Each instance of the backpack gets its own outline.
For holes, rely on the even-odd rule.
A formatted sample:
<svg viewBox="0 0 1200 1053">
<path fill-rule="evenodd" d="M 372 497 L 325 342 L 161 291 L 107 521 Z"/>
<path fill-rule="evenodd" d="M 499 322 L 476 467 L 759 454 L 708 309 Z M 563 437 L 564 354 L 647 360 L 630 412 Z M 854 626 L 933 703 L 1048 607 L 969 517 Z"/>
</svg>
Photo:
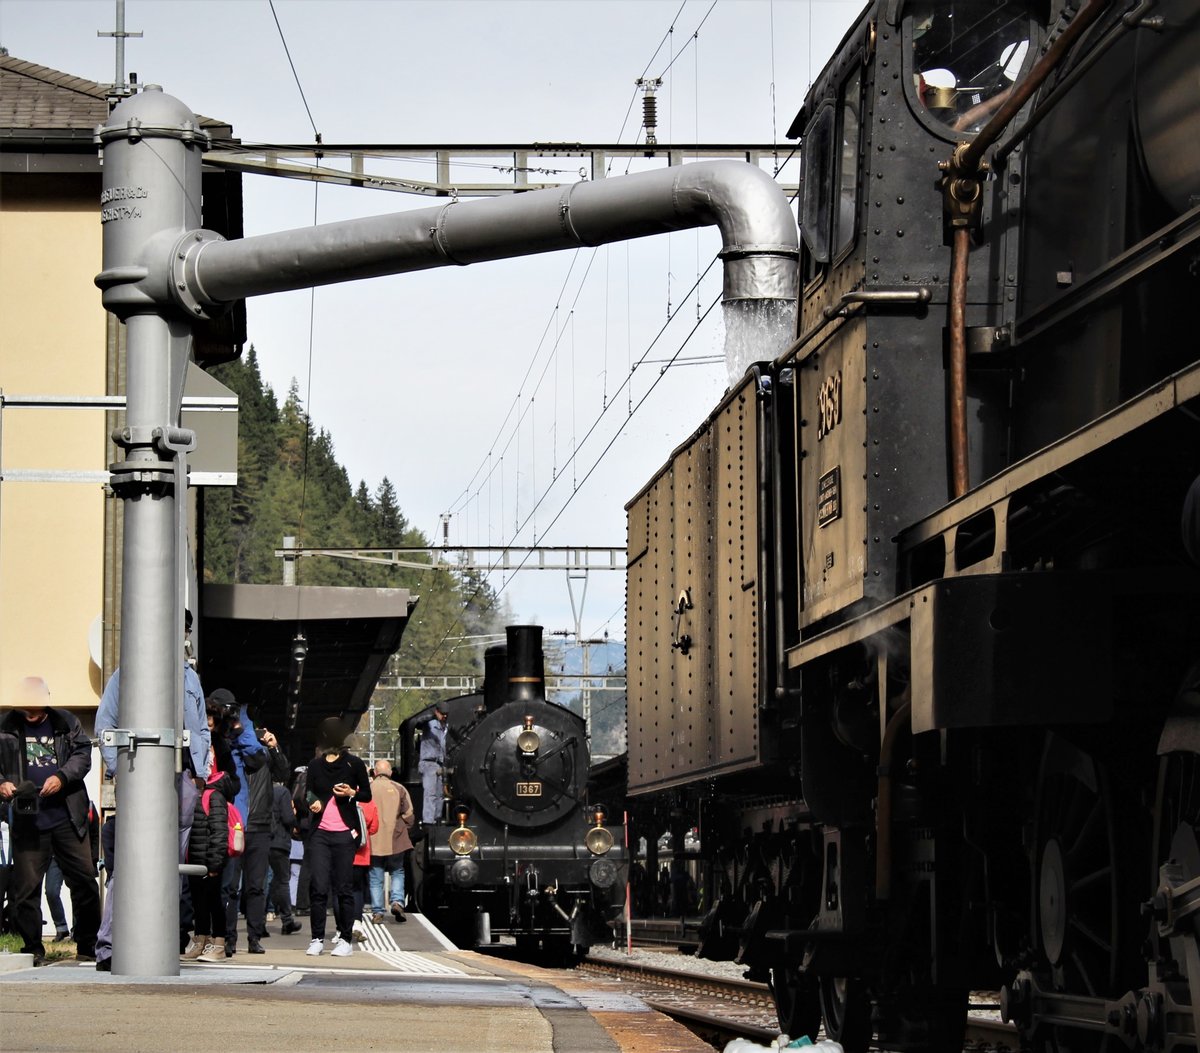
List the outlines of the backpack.
<svg viewBox="0 0 1200 1053">
<path fill-rule="evenodd" d="M 244 836 L 245 826 L 240 811 L 233 802 L 229 801 L 227 805 L 227 857 L 237 857 L 243 855 L 245 845 Z M 210 801 L 213 790 L 208 789 L 203 792 L 202 799 L 203 810 L 207 816 L 210 811 Z"/>
</svg>

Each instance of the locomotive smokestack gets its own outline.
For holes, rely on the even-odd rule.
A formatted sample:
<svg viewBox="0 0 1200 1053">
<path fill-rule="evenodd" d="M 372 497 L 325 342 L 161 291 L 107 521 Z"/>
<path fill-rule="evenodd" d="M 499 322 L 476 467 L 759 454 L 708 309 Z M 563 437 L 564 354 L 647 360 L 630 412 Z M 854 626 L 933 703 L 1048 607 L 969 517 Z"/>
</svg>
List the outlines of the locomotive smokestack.
<svg viewBox="0 0 1200 1053">
<path fill-rule="evenodd" d="M 543 627 L 539 626 L 507 626 L 508 699 L 514 702 L 545 700 L 544 674 L 544 658 L 542 648 Z"/>
<path fill-rule="evenodd" d="M 486 712 L 491 713 L 507 701 L 507 649 L 505 645 L 497 644 L 486 649 L 484 660 L 485 671 L 484 690 L 484 701 Z"/>
</svg>

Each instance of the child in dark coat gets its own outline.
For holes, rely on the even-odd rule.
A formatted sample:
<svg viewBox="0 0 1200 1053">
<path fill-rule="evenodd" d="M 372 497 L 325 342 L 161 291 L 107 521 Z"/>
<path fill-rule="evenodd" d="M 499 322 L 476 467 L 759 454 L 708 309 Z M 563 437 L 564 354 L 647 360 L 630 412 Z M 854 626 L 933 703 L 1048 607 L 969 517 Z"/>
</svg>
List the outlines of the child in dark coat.
<svg viewBox="0 0 1200 1053">
<path fill-rule="evenodd" d="M 188 848 L 188 863 L 205 866 L 206 872 L 204 876 L 189 875 L 189 884 L 195 919 L 195 934 L 180 959 L 204 962 L 225 961 L 226 906 L 222 893 L 222 875 L 228 851 L 228 802 L 233 800 L 240 788 L 229 750 L 215 735 L 210 759 L 210 774 L 196 805 Z M 210 711 L 208 717 L 210 729 L 214 722 L 214 713 Z"/>
</svg>

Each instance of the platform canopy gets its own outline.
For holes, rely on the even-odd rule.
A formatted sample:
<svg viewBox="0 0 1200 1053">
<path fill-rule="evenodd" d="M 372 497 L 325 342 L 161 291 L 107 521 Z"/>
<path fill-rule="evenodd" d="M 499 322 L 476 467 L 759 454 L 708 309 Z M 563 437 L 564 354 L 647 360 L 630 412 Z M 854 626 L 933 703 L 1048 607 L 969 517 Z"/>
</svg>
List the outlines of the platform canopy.
<svg viewBox="0 0 1200 1053">
<path fill-rule="evenodd" d="M 404 588 L 360 588 L 266 585 L 204 585 L 197 644 L 200 652 L 199 670 L 206 694 L 222 686 L 232 691 L 239 701 L 248 704 L 254 722 L 275 732 L 294 763 L 301 763 L 313 747 L 315 726 L 327 716 L 341 716 L 351 728 L 368 708 L 373 691 L 389 657 L 396 651 L 417 599 Z M 297 661 L 302 636 L 303 664 Z"/>
</svg>

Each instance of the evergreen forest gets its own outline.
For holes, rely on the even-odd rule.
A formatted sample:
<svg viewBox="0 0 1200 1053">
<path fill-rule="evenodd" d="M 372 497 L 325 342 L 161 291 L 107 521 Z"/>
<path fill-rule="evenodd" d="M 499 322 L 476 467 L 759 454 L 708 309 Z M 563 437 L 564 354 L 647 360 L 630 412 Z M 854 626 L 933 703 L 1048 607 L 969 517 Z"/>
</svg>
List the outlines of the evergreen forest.
<svg viewBox="0 0 1200 1053">
<path fill-rule="evenodd" d="M 386 476 L 372 492 L 362 480 L 354 487 L 346 470 L 336 459 L 333 437 L 325 429 L 316 429 L 305 411 L 295 380 L 282 405 L 262 379 L 253 345 L 242 358 L 213 367 L 209 372 L 239 397 L 238 484 L 233 488 L 209 488 L 204 501 L 204 581 L 215 583 L 280 584 L 283 561 L 274 555 L 285 535 L 295 536 L 300 547 L 344 548 L 430 546 L 430 540 L 407 520 L 393 485 Z M 320 556 L 297 560 L 297 582 L 301 585 L 404 587 L 420 599 L 388 671 L 392 676 L 482 674 L 482 647 L 456 645 L 460 640 L 502 631 L 509 618 L 483 575 L 467 567 L 461 570 L 403 568 Z M 402 719 L 437 699 L 460 692 L 397 691 L 377 688 L 373 702 L 386 710 L 376 716 L 376 726 L 394 730 Z"/>
</svg>

